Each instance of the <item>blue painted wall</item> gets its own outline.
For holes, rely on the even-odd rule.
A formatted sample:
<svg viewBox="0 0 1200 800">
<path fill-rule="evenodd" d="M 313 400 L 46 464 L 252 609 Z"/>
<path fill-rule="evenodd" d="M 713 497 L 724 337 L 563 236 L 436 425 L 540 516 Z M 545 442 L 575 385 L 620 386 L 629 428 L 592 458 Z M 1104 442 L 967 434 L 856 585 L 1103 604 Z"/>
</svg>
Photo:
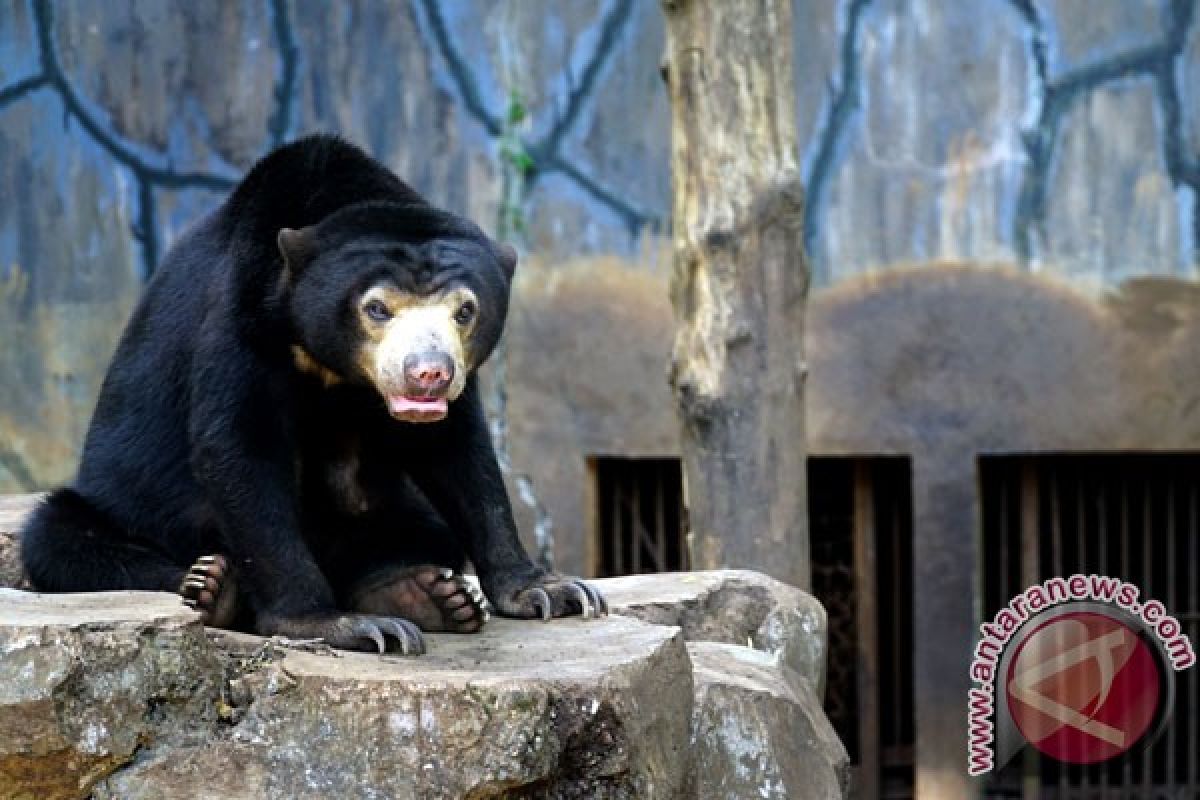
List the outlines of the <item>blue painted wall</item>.
<svg viewBox="0 0 1200 800">
<path fill-rule="evenodd" d="M 669 201 L 668 110 L 658 71 L 663 39 L 661 12 L 653 0 L 395 0 L 234 0 L 217 4 L 162 0 L 0 0 L 0 489 L 30 488 L 68 478 L 105 363 L 137 293 L 165 248 L 263 152 L 292 136 L 316 130 L 336 130 L 365 146 L 434 200 L 520 239 L 533 260 L 553 265 L 604 254 L 662 271 Z M 817 287 L 876 270 L 943 261 L 1014 265 L 1101 290 L 1142 274 L 1194 275 L 1200 224 L 1195 192 L 1200 183 L 1200 38 L 1192 0 L 795 0 L 797 108 L 809 202 L 806 223 Z M 529 168 L 512 192 L 514 150 Z"/>
</svg>

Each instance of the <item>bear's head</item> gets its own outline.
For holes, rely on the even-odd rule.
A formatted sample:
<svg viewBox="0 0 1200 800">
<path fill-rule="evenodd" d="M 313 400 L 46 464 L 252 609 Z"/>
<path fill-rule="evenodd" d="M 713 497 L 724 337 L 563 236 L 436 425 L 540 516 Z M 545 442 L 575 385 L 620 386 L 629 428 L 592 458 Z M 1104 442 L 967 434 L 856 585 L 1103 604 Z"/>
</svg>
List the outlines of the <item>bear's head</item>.
<svg viewBox="0 0 1200 800">
<path fill-rule="evenodd" d="M 499 339 L 506 315 L 516 255 L 511 247 L 494 242 L 467 219 L 428 206 L 375 204 L 348 207 L 307 228 L 280 230 L 277 242 L 284 261 L 296 355 L 332 379 L 375 387 L 393 417 L 410 423 L 442 420 L 465 387 L 468 376 L 487 359 Z"/>
</svg>

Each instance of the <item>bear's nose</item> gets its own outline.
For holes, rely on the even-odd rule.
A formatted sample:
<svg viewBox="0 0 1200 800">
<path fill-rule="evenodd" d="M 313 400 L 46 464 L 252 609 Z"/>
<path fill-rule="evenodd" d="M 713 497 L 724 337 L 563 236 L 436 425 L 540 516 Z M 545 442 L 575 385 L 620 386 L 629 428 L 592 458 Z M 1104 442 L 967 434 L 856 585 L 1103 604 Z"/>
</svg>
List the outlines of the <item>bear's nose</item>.
<svg viewBox="0 0 1200 800">
<path fill-rule="evenodd" d="M 443 392 L 454 378 L 454 363 L 448 355 L 438 352 L 426 352 L 407 355 L 402 363 L 406 387 L 410 390 L 428 395 Z"/>
</svg>

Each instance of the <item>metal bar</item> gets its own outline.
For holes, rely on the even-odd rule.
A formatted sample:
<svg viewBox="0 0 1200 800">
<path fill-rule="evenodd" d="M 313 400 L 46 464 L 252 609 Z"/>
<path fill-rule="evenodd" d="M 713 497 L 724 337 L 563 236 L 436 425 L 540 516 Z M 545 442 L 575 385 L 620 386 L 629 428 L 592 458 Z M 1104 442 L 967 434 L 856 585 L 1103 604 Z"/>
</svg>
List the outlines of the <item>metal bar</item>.
<svg viewBox="0 0 1200 800">
<path fill-rule="evenodd" d="M 911 628 L 904 621 L 904 617 L 911 612 L 911 605 L 906 606 L 901 600 L 893 604 L 892 634 L 887 656 L 893 683 L 893 697 L 899 711 L 892 714 L 894 725 L 893 745 L 907 747 L 911 751 L 913 742 L 905 737 L 905 714 L 911 713 L 910 705 L 900 699 L 906 697 L 905 681 L 909 671 L 899 669 L 899 659 L 911 654 L 911 642 L 901 643 L 898 632 Z M 893 488 L 888 495 L 891 502 L 889 508 L 889 527 L 891 534 L 890 562 L 892 566 L 892 586 L 894 591 L 905 584 L 903 580 L 906 574 L 911 575 L 910 559 L 900 557 L 904 536 L 900 491 L 907 491 L 907 483 L 901 482 L 892 477 L 887 485 Z M 911 598 L 911 591 L 898 593 L 898 598 Z M 877 497 L 880 493 L 878 482 L 874 481 L 873 488 Z"/>
<path fill-rule="evenodd" d="M 1048 464 L 1051 501 L 1051 555 L 1054 576 L 1063 576 L 1063 549 L 1062 544 L 1063 530 L 1062 510 L 1063 512 L 1062 491 L 1058 465 L 1059 462 L 1052 461 Z M 1063 764 L 1044 762 L 1044 766 L 1048 775 L 1058 775 L 1058 795 L 1065 798 L 1068 794 L 1067 771 Z"/>
<path fill-rule="evenodd" d="M 1072 571 L 1086 574 L 1090 571 L 1087 556 L 1088 550 L 1087 545 L 1086 490 L 1086 481 L 1089 471 L 1089 464 L 1096 462 L 1086 458 L 1072 458 L 1076 478 L 1075 495 L 1075 551 L 1076 559 Z M 1085 797 L 1089 795 L 1090 781 L 1090 767 L 1085 765 L 1078 769 L 1080 795 Z"/>
<path fill-rule="evenodd" d="M 1020 521 L 1021 567 L 1020 581 L 1023 588 L 1036 583 L 1040 578 L 1039 553 L 1038 549 L 1039 539 L 1038 525 L 1039 513 L 1039 491 L 1036 464 L 1031 460 L 1024 460 L 1021 471 L 1021 497 L 1020 501 L 1021 515 Z"/>
<path fill-rule="evenodd" d="M 635 505 L 635 511 L 637 523 L 636 530 L 642 550 L 642 559 L 649 564 L 644 568 L 646 572 L 662 571 L 656 562 L 658 549 L 657 542 L 651 519 L 644 513 L 641 496 L 646 489 L 650 491 L 650 505 L 653 506 L 655 488 L 653 478 L 653 472 L 649 471 L 651 476 L 648 480 L 646 474 L 650 467 L 648 463 L 643 462 L 641 467 L 634 474 L 635 485 L 638 496 L 638 501 Z"/>
<path fill-rule="evenodd" d="M 1148 597 L 1155 597 L 1152 581 L 1153 547 L 1152 506 L 1152 478 L 1146 473 L 1143 483 L 1143 527 L 1142 531 L 1143 557 L 1141 584 Z M 1142 755 L 1143 774 L 1142 776 L 1143 796 L 1150 796 L 1153 785 L 1153 767 L 1152 748 L 1147 748 Z"/>
<path fill-rule="evenodd" d="M 641 574 L 642 551 L 641 510 L 640 503 L 639 482 L 636 475 L 630 474 L 630 480 L 631 488 L 629 505 L 630 509 L 631 555 L 631 564 L 632 574 Z"/>
<path fill-rule="evenodd" d="M 1099 574 L 1108 576 L 1107 525 L 1107 503 L 1110 486 L 1109 482 L 1113 474 L 1119 470 L 1109 469 L 1099 471 L 1095 493 L 1097 549 L 1096 569 Z M 1100 765 L 1097 769 L 1100 780 L 1100 798 L 1110 797 L 1112 793 L 1109 783 L 1109 769 L 1107 765 Z"/>
<path fill-rule="evenodd" d="M 1037 466 L 1033 458 L 1024 458 L 1020 466 L 1019 524 L 1020 550 L 1020 582 L 1023 587 L 1031 586 L 1039 580 L 1038 549 L 1038 528 L 1039 506 Z M 1025 800 L 1038 800 L 1041 796 L 1041 767 L 1039 755 L 1034 748 L 1026 748 L 1022 758 L 1022 795 Z"/>
<path fill-rule="evenodd" d="M 1056 576 L 1061 576 L 1063 572 L 1061 501 L 1058 469 L 1050 468 L 1051 519 L 1051 555 L 1053 571 Z"/>
<path fill-rule="evenodd" d="M 1131 553 L 1129 490 L 1129 482 L 1127 474 L 1123 471 L 1121 475 L 1120 570 L 1120 578 L 1128 580 L 1136 580 L 1136 576 L 1130 575 Z M 1122 786 L 1123 790 L 1123 797 L 1130 797 L 1133 783 L 1132 758 L 1125 758 L 1124 762 Z"/>
<path fill-rule="evenodd" d="M 880 749 L 880 708 L 878 674 L 879 638 L 878 617 L 874 495 L 870 465 L 860 458 L 854 462 L 853 511 L 853 590 L 856 608 L 857 652 L 856 663 L 860 767 L 858 784 L 861 798 L 879 798 L 881 772 Z"/>
<path fill-rule="evenodd" d="M 1176 563 L 1176 535 L 1177 531 L 1175 510 L 1176 490 L 1173 470 L 1167 469 L 1166 504 L 1167 517 L 1166 532 L 1166 558 L 1167 580 L 1166 598 L 1162 601 L 1172 610 L 1179 608 L 1178 598 L 1176 594 L 1175 567 Z M 1163 782 L 1164 787 L 1170 787 L 1175 781 L 1175 751 L 1177 731 L 1178 714 L 1168 722 L 1166 732 L 1166 746 L 1165 761 L 1166 771 Z"/>
<path fill-rule="evenodd" d="M 622 512 L 622 489 L 619 472 L 610 469 L 610 480 L 612 527 L 613 566 L 615 576 L 629 574 L 624 559 Z"/>
<path fill-rule="evenodd" d="M 1189 486 L 1189 523 L 1188 528 L 1189 550 L 1188 564 L 1193 568 L 1186 573 L 1190 576 L 1189 596 L 1187 613 L 1192 614 L 1200 612 L 1200 578 L 1195 571 L 1200 562 L 1200 530 L 1198 526 L 1197 503 L 1197 488 L 1194 482 Z M 1189 751 L 1195 753 L 1200 750 L 1200 713 L 1196 710 L 1200 705 L 1200 666 L 1194 666 L 1187 671 L 1188 694 L 1191 711 L 1187 712 L 1189 729 L 1188 736 Z M 1200 796 L 1200 758 L 1193 757 L 1190 761 L 1188 769 L 1188 787 L 1191 791 L 1182 795 Z M 1189 633 L 1194 646 L 1200 642 L 1200 624 L 1192 622 Z M 1190 476 L 1195 472 L 1189 471 Z"/>
<path fill-rule="evenodd" d="M 586 477 L 583 487 L 584 526 L 586 533 L 584 541 L 584 553 L 585 575 L 592 577 L 605 577 L 605 545 L 601 511 L 602 488 L 599 483 L 598 458 L 586 456 L 584 466 Z"/>
<path fill-rule="evenodd" d="M 643 514 L 642 497 L 642 491 L 643 487 L 641 477 L 635 474 L 633 481 L 633 525 L 634 547 L 639 559 L 639 573 L 660 571 L 655 563 L 657 548 L 653 533 L 647 526 L 647 521 Z"/>
<path fill-rule="evenodd" d="M 656 468 L 654 472 L 655 478 L 654 482 L 655 524 L 654 536 L 656 547 L 657 571 L 664 572 L 670 569 L 667 554 L 667 534 L 665 518 L 665 504 L 666 478 L 664 470 Z"/>
<path fill-rule="evenodd" d="M 690 520 L 685 500 L 684 484 L 686 479 L 682 474 L 682 464 L 680 464 L 681 478 L 681 489 L 678 496 L 678 511 L 680 546 L 681 562 L 681 568 L 686 571 L 691 569 L 691 563 L 689 537 Z"/>
<path fill-rule="evenodd" d="M 1108 534 L 1107 517 L 1109 493 L 1109 481 L 1113 473 L 1109 471 L 1102 476 L 1095 498 L 1097 521 L 1097 548 L 1096 568 L 1102 574 L 1108 574 L 1109 565 L 1108 560 Z"/>
<path fill-rule="evenodd" d="M 1088 536 L 1086 492 L 1086 481 L 1088 470 L 1086 462 L 1078 462 L 1076 477 L 1076 548 L 1077 558 L 1073 572 L 1080 572 L 1085 574 L 1091 571 L 1088 559 Z"/>
<path fill-rule="evenodd" d="M 1012 577 L 1010 573 L 1009 554 L 1010 549 L 1009 510 L 1009 488 L 1007 464 L 1002 461 L 996 464 L 996 473 L 997 478 L 995 490 L 999 499 L 996 538 L 999 551 L 999 577 L 994 607 L 988 610 L 993 615 L 999 611 L 1006 599 L 1012 595 Z"/>
<path fill-rule="evenodd" d="M 609 498 L 609 493 L 606 481 L 606 472 L 601 459 L 597 458 L 595 462 L 594 474 L 595 480 L 595 494 L 598 543 L 598 564 L 599 574 L 606 577 L 616 574 L 613 570 L 612 545 L 611 537 L 612 531 L 612 522 L 609 518 L 607 506 Z"/>
</svg>

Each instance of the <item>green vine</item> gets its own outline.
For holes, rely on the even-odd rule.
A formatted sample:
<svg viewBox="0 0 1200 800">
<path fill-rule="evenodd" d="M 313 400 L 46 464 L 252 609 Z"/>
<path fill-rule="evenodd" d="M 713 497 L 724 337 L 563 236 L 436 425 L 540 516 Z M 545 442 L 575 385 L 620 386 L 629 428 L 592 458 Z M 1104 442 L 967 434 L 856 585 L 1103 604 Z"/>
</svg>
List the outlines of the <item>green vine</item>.
<svg viewBox="0 0 1200 800">
<path fill-rule="evenodd" d="M 509 94 L 498 143 L 502 182 L 502 193 L 498 214 L 497 234 L 501 240 L 524 237 L 527 233 L 527 221 L 524 208 L 528 190 L 535 167 L 535 161 L 526 148 L 521 132 L 528 117 L 526 105 L 520 91 L 512 88 Z"/>
<path fill-rule="evenodd" d="M 510 89 L 498 140 L 498 151 L 501 176 L 501 196 L 497 212 L 496 234 L 498 239 L 520 246 L 528 234 L 525 207 L 536 170 L 536 162 L 525 146 L 522 134 L 528 119 L 527 107 L 519 90 Z M 512 479 L 521 502 L 533 511 L 535 519 L 534 537 L 537 544 L 536 559 L 547 569 L 553 568 L 553 545 L 552 522 L 549 511 L 539 500 L 529 474 L 513 469 L 508 441 L 507 336 L 503 336 L 490 360 L 485 405 L 498 462 L 503 473 Z"/>
</svg>

